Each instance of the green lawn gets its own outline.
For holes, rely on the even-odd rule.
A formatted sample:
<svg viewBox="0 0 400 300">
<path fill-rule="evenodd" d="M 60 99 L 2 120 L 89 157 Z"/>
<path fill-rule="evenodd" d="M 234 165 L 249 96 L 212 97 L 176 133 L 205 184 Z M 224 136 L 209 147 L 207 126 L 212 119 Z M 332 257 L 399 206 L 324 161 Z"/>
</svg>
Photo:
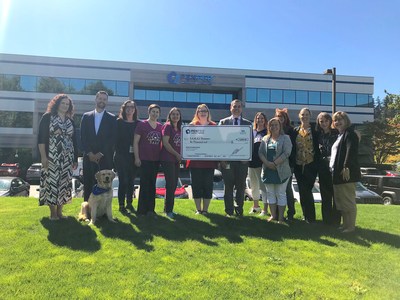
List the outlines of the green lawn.
<svg viewBox="0 0 400 300">
<path fill-rule="evenodd" d="M 320 223 L 310 225 L 300 221 L 300 207 L 297 205 L 298 219 L 287 225 L 266 222 L 266 218 L 245 215 L 242 219 L 237 218 L 229 219 L 224 217 L 223 201 L 212 200 L 209 216 L 195 215 L 193 201 L 176 200 L 175 210 L 179 214 L 174 222 L 161 215 L 157 220 L 123 215 L 118 212 L 116 198 L 113 204 L 114 217 L 118 219 L 115 225 L 101 218 L 95 228 L 77 221 L 81 199 L 74 199 L 73 203 L 65 207 L 66 220 L 49 221 L 47 207 L 38 207 L 35 198 L 0 198 L 0 299 L 344 299 L 400 299 L 400 206 L 358 205 L 358 228 L 355 234 L 345 235 Z M 161 212 L 164 202 L 157 199 L 157 211 Z M 250 208 L 251 202 L 246 202 L 245 211 Z M 317 205 L 318 219 L 321 206 Z"/>
</svg>

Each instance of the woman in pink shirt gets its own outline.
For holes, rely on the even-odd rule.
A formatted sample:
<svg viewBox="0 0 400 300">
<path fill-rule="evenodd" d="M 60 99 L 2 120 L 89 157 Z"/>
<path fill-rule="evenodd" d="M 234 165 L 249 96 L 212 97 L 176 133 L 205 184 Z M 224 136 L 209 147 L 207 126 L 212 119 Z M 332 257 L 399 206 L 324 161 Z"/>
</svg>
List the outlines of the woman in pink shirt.
<svg viewBox="0 0 400 300">
<path fill-rule="evenodd" d="M 135 130 L 134 141 L 135 166 L 141 167 L 140 184 L 140 188 L 137 213 L 139 215 L 147 215 L 156 217 L 155 206 L 156 178 L 159 166 L 162 134 L 162 125 L 157 121 L 160 115 L 160 107 L 156 104 L 151 104 L 148 108 L 148 119 L 138 123 Z"/>
<path fill-rule="evenodd" d="M 164 172 L 166 183 L 166 192 L 164 210 L 167 216 L 172 219 L 177 215 L 173 212 L 175 193 L 176 188 L 179 175 L 179 164 L 181 160 L 181 126 L 182 124 L 181 113 L 179 109 L 174 106 L 169 112 L 166 123 L 162 126 L 162 148 L 160 157 L 162 167 Z"/>
</svg>

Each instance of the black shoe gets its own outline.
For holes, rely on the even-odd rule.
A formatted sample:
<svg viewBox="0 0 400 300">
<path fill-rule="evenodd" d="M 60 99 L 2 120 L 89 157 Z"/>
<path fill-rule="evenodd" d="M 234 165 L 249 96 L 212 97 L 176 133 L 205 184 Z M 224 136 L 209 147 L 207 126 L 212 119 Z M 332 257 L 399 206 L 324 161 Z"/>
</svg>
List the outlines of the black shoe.
<svg viewBox="0 0 400 300">
<path fill-rule="evenodd" d="M 123 214 L 129 214 L 129 213 L 125 207 L 124 206 L 120 206 L 122 207 L 119 207 L 119 211 Z"/>
<path fill-rule="evenodd" d="M 136 211 L 134 207 L 133 208 L 132 204 L 128 204 L 126 207 L 126 209 L 130 210 L 131 213 L 136 213 Z"/>
</svg>

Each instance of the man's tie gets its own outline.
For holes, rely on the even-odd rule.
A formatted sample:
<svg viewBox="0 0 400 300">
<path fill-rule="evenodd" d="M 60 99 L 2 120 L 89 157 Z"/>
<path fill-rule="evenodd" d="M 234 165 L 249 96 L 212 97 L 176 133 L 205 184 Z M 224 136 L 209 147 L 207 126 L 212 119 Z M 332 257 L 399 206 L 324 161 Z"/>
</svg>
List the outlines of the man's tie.
<svg viewBox="0 0 400 300">
<path fill-rule="evenodd" d="M 238 125 L 238 118 L 234 118 L 234 125 Z"/>
</svg>

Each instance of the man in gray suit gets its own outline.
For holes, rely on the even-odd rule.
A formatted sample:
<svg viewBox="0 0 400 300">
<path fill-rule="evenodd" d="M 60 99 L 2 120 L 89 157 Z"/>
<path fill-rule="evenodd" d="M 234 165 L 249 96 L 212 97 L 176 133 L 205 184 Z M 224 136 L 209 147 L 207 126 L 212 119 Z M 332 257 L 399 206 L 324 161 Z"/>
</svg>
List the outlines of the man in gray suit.
<svg viewBox="0 0 400 300">
<path fill-rule="evenodd" d="M 232 217 L 235 211 L 237 216 L 242 216 L 243 214 L 244 195 L 246 183 L 246 179 L 248 170 L 248 161 L 223 161 L 221 164 L 221 169 L 224 181 L 224 198 L 226 217 Z M 221 120 L 218 125 L 252 125 L 251 121 L 241 117 L 242 111 L 242 101 L 236 99 L 231 102 L 230 111 L 232 115 Z M 233 192 L 236 187 L 236 206 L 234 206 Z"/>
</svg>

